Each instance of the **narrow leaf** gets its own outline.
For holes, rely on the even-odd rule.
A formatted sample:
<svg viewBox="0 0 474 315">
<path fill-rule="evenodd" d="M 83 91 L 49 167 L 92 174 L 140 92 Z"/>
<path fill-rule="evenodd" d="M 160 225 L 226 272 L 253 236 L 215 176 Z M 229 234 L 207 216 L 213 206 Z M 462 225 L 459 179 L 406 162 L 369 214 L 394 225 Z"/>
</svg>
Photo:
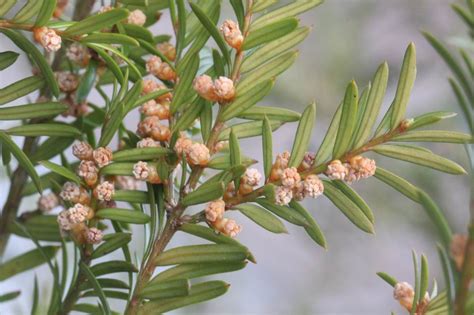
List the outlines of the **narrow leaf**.
<svg viewBox="0 0 474 315">
<path fill-rule="evenodd" d="M 3 70 L 7 68 L 14 63 L 17 59 L 19 55 L 18 53 L 11 51 L 0 52 L 0 70 Z"/>
<path fill-rule="evenodd" d="M 336 207 L 340 209 L 343 214 L 355 225 L 360 229 L 368 233 L 374 234 L 374 229 L 373 225 L 361 209 L 348 197 L 338 189 L 332 182 L 324 180 L 324 194 Z"/>
<path fill-rule="evenodd" d="M 357 117 L 358 95 L 358 89 L 355 81 L 351 81 L 347 87 L 343 103 L 340 123 L 339 126 L 333 150 L 333 158 L 340 158 L 347 150 L 349 148 L 353 133 L 356 127 Z"/>
<path fill-rule="evenodd" d="M 40 249 L 34 249 L 15 257 L 7 261 L 0 265 L 0 281 L 3 281 L 18 274 L 37 267 L 47 262 L 43 254 Z M 46 246 L 42 248 L 48 259 L 52 259 L 56 254 L 58 247 L 54 246 Z"/>
<path fill-rule="evenodd" d="M 104 28 L 110 27 L 119 22 L 127 18 L 129 12 L 125 9 L 112 9 L 112 10 L 94 15 L 92 15 L 72 25 L 65 30 L 63 34 L 70 37 L 89 33 L 100 30 Z"/>
<path fill-rule="evenodd" d="M 38 163 L 42 165 L 45 167 L 67 179 L 79 184 L 81 183 L 81 179 L 73 172 L 67 168 L 61 165 L 56 164 L 48 161 L 42 161 Z"/>
<path fill-rule="evenodd" d="M 243 204 L 233 207 L 238 210 L 243 214 L 260 226 L 269 231 L 275 233 L 288 233 L 283 223 L 275 216 L 269 212 L 265 209 L 260 207 L 253 204 Z"/>
<path fill-rule="evenodd" d="M 14 155 L 18 162 L 26 171 L 31 178 L 38 192 L 42 193 L 42 186 L 38 175 L 33 165 L 29 159 L 26 155 L 16 144 L 11 138 L 11 137 L 4 132 L 0 131 L 0 141 L 3 146 L 7 147 L 10 152 Z"/>
<path fill-rule="evenodd" d="M 461 174 L 465 174 L 466 172 L 461 166 L 454 162 L 438 155 L 411 147 L 406 146 L 388 145 L 380 145 L 373 148 L 373 151 L 385 156 L 404 161 L 432 168 L 446 173 L 459 175 Z"/>
<path fill-rule="evenodd" d="M 295 30 L 298 25 L 298 19 L 291 17 L 279 20 L 260 27 L 256 27 L 252 26 L 250 30 L 249 35 L 245 40 L 243 46 L 243 50 L 248 50 L 260 45 L 267 43 L 280 38 Z"/>
<path fill-rule="evenodd" d="M 119 208 L 103 208 L 96 213 L 99 218 L 108 219 L 121 222 L 135 224 L 145 224 L 150 221 L 150 217 L 147 215 L 139 211 L 127 209 Z"/>
<path fill-rule="evenodd" d="M 215 298 L 224 294 L 227 292 L 229 285 L 222 281 L 210 281 L 202 283 L 196 284 L 192 286 L 189 292 L 189 295 L 185 297 L 166 299 L 148 302 L 141 309 L 139 315 L 143 315 L 153 313 L 162 313 L 194 304 L 203 302 Z"/>
<path fill-rule="evenodd" d="M 311 103 L 305 110 L 302 115 L 297 129 L 292 148 L 290 160 L 287 167 L 296 167 L 300 164 L 304 157 L 305 153 L 308 149 L 309 144 L 311 139 L 311 133 L 312 133 L 316 116 L 316 107 L 315 103 Z"/>
<path fill-rule="evenodd" d="M 223 183 L 216 183 L 214 184 L 204 185 L 199 187 L 194 191 L 185 196 L 182 200 L 182 205 L 187 206 L 204 203 L 210 201 L 218 199 L 224 194 L 225 189 Z"/>
<path fill-rule="evenodd" d="M 416 76 L 416 53 L 414 44 L 410 43 L 405 53 L 397 88 L 396 94 L 394 100 L 392 104 L 393 110 L 391 118 L 391 130 L 395 129 L 404 118 L 411 91 L 413 87 Z"/>
<path fill-rule="evenodd" d="M 224 244 L 213 244 L 209 245 L 191 245 L 174 248 L 163 252 L 155 259 L 155 264 L 158 266 L 174 265 L 179 264 L 194 263 L 217 262 L 236 262 L 243 261 L 248 257 L 248 252 L 246 248 L 239 246 Z"/>
</svg>

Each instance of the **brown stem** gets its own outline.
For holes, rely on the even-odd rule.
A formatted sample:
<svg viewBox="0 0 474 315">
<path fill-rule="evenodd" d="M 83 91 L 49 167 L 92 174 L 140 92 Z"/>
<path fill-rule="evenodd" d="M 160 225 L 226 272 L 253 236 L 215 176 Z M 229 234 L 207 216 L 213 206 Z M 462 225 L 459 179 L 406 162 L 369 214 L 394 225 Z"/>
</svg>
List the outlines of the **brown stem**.
<svg viewBox="0 0 474 315">
<path fill-rule="evenodd" d="M 468 227 L 468 240 L 465 251 L 464 258 L 463 266 L 462 266 L 460 279 L 456 293 L 454 304 L 454 311 L 455 315 L 465 315 L 466 313 L 465 309 L 469 295 L 471 283 L 474 276 L 474 176 L 472 168 L 471 171 L 471 187 L 470 210 L 471 221 Z"/>
<path fill-rule="evenodd" d="M 83 272 L 81 267 L 79 271 L 76 278 L 75 277 L 74 283 L 71 284 L 71 288 L 62 304 L 61 310 L 57 313 L 61 315 L 65 315 L 69 314 L 76 303 L 78 299 L 81 292 L 81 285 L 88 280 L 86 276 Z M 83 248 L 80 261 L 76 263 L 78 263 L 79 266 L 81 262 L 89 266 L 91 261 L 90 256 L 92 252 L 92 247 L 93 246 L 89 245 L 85 248 Z"/>
<path fill-rule="evenodd" d="M 156 240 L 153 248 L 143 268 L 141 268 L 132 297 L 125 312 L 126 315 L 132 315 L 137 314 L 138 309 L 142 301 L 140 294 L 143 289 L 150 280 L 156 268 L 155 262 L 156 258 L 165 248 L 173 236 L 179 226 L 179 219 L 185 209 L 185 208 L 179 205 L 173 210 L 172 217 L 168 220 L 160 237 Z"/>
<path fill-rule="evenodd" d="M 7 245 L 11 233 L 8 231 L 8 227 L 12 225 L 15 219 L 22 199 L 21 195 L 28 178 L 28 175 L 25 169 L 19 165 L 13 173 L 11 179 L 10 189 L 0 219 L 0 257 L 2 257 Z M 23 150 L 27 156 L 32 154 L 36 150 L 38 138 L 26 137 L 23 146 Z"/>
<path fill-rule="evenodd" d="M 467 315 L 465 308 L 469 297 L 470 288 L 473 276 L 474 276 L 474 220 L 470 222 L 469 231 L 469 237 L 465 252 L 464 261 L 461 272 L 461 276 L 456 293 L 454 305 L 454 311 L 455 315 Z"/>
</svg>

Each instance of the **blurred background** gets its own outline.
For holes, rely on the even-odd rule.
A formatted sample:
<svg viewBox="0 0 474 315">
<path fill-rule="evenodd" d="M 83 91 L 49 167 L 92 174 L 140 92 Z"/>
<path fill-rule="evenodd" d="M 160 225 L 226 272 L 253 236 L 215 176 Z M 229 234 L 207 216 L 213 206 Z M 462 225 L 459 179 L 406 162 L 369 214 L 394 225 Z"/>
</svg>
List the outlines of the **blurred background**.
<svg viewBox="0 0 474 315">
<path fill-rule="evenodd" d="M 421 207 L 375 179 L 369 179 L 353 186 L 366 200 L 376 215 L 376 235 L 368 235 L 358 230 L 325 198 L 304 201 L 305 206 L 312 212 L 325 234 L 328 242 L 328 250 L 321 249 L 301 230 L 287 224 L 289 235 L 274 235 L 263 230 L 241 215 L 232 214 L 243 226 L 243 231 L 237 238 L 249 247 L 257 259 L 258 264 L 249 264 L 244 270 L 218 277 L 232 284 L 229 292 L 216 300 L 201 305 L 186 308 L 176 314 L 375 314 L 405 313 L 393 298 L 391 287 L 376 276 L 376 272 L 385 271 L 402 281 L 413 282 L 411 250 L 427 254 L 431 274 L 443 288 L 444 283 L 436 250 L 437 235 L 433 225 Z M 408 117 L 435 110 L 459 111 L 447 81 L 449 70 L 420 34 L 420 30 L 430 31 L 445 42 L 452 43 L 465 35 L 465 27 L 448 5 L 453 1 L 433 0 L 333 0 L 324 3 L 301 17 L 301 24 L 313 26 L 312 32 L 301 46 L 299 59 L 284 75 L 280 76 L 273 92 L 261 104 L 284 107 L 300 111 L 314 99 L 317 104 L 317 121 L 311 148 L 316 151 L 349 81 L 355 78 L 361 90 L 368 82 L 380 63 L 387 61 L 390 67 L 390 78 L 384 108 L 388 107 L 393 97 L 405 48 L 413 40 L 417 49 L 418 74 L 408 110 Z M 453 176 L 389 159 L 377 158 L 378 164 L 397 173 L 428 192 L 443 209 L 453 230 L 457 232 L 465 232 L 468 215 L 469 185 L 468 176 Z M 22 295 L 12 302 L 0 305 L 0 314 L 27 314 L 30 308 L 33 283 L 33 272 L 14 277 L 0 286 L 1 293 L 17 289 L 22 289 Z M 467 167 L 467 161 L 463 147 L 458 145 L 436 144 L 428 148 Z M 296 123 L 279 128 L 274 137 L 275 153 L 291 149 Z M 27 75 L 30 70 L 24 56 L 14 69 L 6 69 L 0 77 L 0 87 Z M 33 247 L 31 241 L 12 237 L 4 261 Z M 51 291 L 49 269 L 42 267 L 33 271 L 39 277 L 42 298 L 46 301 Z M 245 154 L 260 159 L 260 139 L 243 140 L 242 146 Z M 467 131 L 463 118 L 459 116 L 440 124 L 437 128 L 463 131 Z M 167 14 L 153 27 L 154 33 L 171 33 Z M 0 168 L 0 201 L 3 205 L 8 185 L 5 170 Z M 18 50 L 7 39 L 0 37 L 1 50 Z M 194 241 L 179 233 L 170 246 Z M 32 198 L 23 201 L 22 210 L 32 210 L 36 199 Z M 222 19 L 233 17 L 228 2 L 224 1 L 226 9 L 222 15 Z M 141 233 L 136 233 L 133 238 L 137 248 L 141 248 Z M 131 116 L 129 124 L 136 124 L 136 117 Z M 123 309 L 121 303 L 114 309 Z M 101 99 L 91 100 L 100 104 Z M 2 129 L 8 126 L 2 122 Z"/>
</svg>

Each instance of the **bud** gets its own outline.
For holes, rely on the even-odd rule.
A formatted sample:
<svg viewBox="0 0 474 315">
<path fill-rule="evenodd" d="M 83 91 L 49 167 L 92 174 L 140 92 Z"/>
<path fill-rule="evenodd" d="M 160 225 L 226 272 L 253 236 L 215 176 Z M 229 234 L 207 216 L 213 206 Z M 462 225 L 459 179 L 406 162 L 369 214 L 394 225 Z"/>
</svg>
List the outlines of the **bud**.
<svg viewBox="0 0 474 315">
<path fill-rule="evenodd" d="M 251 186 L 255 186 L 259 185 L 260 182 L 262 177 L 261 173 L 256 169 L 254 168 L 248 168 L 245 173 L 242 179 L 243 182 Z"/>
<path fill-rule="evenodd" d="M 204 144 L 198 143 L 193 143 L 188 149 L 187 156 L 189 164 L 193 165 L 206 166 L 210 159 L 210 154 L 209 150 Z"/>
<path fill-rule="evenodd" d="M 61 230 L 65 231 L 69 231 L 71 229 L 72 225 L 70 221 L 69 222 L 68 210 L 63 210 L 58 214 L 57 219 L 58 224 Z"/>
<path fill-rule="evenodd" d="M 291 188 L 286 187 L 282 186 L 278 186 L 275 190 L 275 201 L 277 205 L 288 205 L 292 199 L 293 197 L 293 192 Z"/>
<path fill-rule="evenodd" d="M 281 177 L 283 187 L 284 186 L 290 188 L 294 188 L 301 180 L 301 178 L 296 168 L 294 167 L 290 167 L 292 168 L 287 168 L 283 170 Z"/>
<path fill-rule="evenodd" d="M 394 299 L 398 300 L 401 305 L 406 309 L 409 311 L 411 311 L 413 303 L 414 296 L 414 292 L 413 288 L 409 283 L 405 282 L 402 282 L 395 285 L 393 293 Z"/>
<path fill-rule="evenodd" d="M 158 77 L 159 79 L 164 80 L 172 80 L 176 79 L 176 74 L 169 64 L 165 62 L 162 61 L 160 57 L 156 56 L 151 56 L 148 60 L 146 64 L 146 70 L 150 73 Z"/>
<path fill-rule="evenodd" d="M 137 190 L 139 187 L 139 182 L 134 178 L 130 176 L 116 176 L 115 179 L 115 183 L 118 188 L 125 190 Z"/>
<path fill-rule="evenodd" d="M 160 146 L 159 142 L 156 142 L 153 138 L 149 137 L 145 138 L 144 138 L 137 142 L 137 148 L 155 147 L 159 147 Z"/>
<path fill-rule="evenodd" d="M 150 100 L 142 105 L 140 108 L 140 112 L 147 116 L 157 116 L 160 120 L 164 120 L 169 118 L 170 116 L 169 106 L 169 102 L 165 101 L 161 103 L 163 104 L 158 103 L 154 100 Z"/>
<path fill-rule="evenodd" d="M 155 140 L 164 142 L 169 141 L 169 140 L 171 136 L 171 132 L 168 126 L 163 125 L 158 123 L 151 131 L 150 136 Z"/>
<path fill-rule="evenodd" d="M 214 85 L 210 76 L 206 75 L 202 75 L 200 76 L 195 78 L 193 82 L 193 87 L 196 92 L 203 98 L 210 101 L 216 101 L 217 99 L 217 95 L 215 94 Z"/>
<path fill-rule="evenodd" d="M 140 136 L 144 137 L 152 135 L 151 134 L 153 129 L 155 129 L 160 125 L 160 121 L 158 117 L 154 116 L 148 116 L 143 119 L 138 125 L 137 132 Z"/>
<path fill-rule="evenodd" d="M 141 10 L 137 9 L 135 9 L 129 13 L 129 15 L 127 19 L 127 23 L 130 24 L 141 26 L 143 26 L 146 22 L 146 16 Z"/>
<path fill-rule="evenodd" d="M 329 163 L 329 164 L 326 171 L 326 175 L 332 180 L 344 180 L 347 172 L 346 168 L 342 163 L 340 160 L 334 160 Z"/>
<path fill-rule="evenodd" d="M 59 205 L 59 201 L 57 196 L 53 193 L 48 193 L 48 194 L 40 196 L 37 203 L 38 207 L 38 209 L 42 212 L 49 212 Z"/>
<path fill-rule="evenodd" d="M 82 160 L 92 160 L 93 158 L 93 150 L 91 146 L 86 142 L 82 141 L 75 143 L 72 148 L 73 154 L 75 156 L 79 159 Z"/>
<path fill-rule="evenodd" d="M 98 185 L 94 188 L 94 195 L 98 200 L 103 201 L 108 201 L 112 200 L 112 198 L 115 192 L 114 186 L 111 182 L 107 181 L 104 181 L 104 182 Z"/>
<path fill-rule="evenodd" d="M 223 219 L 219 219 L 213 223 L 213 227 L 220 232 L 224 234 L 233 238 L 241 231 L 242 227 L 236 223 L 236 221 L 232 219 L 222 218 Z"/>
<path fill-rule="evenodd" d="M 219 199 L 220 200 L 215 200 L 209 203 L 208 204 L 205 210 L 206 219 L 211 222 L 213 222 L 223 217 L 225 210 L 225 203 L 224 201 Z"/>
<path fill-rule="evenodd" d="M 91 57 L 91 56 L 88 49 L 84 46 L 78 43 L 73 43 L 67 48 L 66 53 L 66 57 L 71 61 L 79 65 L 84 67 L 88 64 Z"/>
<path fill-rule="evenodd" d="M 82 177 L 86 181 L 87 185 L 92 186 L 97 182 L 98 176 L 98 170 L 94 162 L 90 161 L 82 160 L 78 168 L 78 175 Z"/>
<path fill-rule="evenodd" d="M 160 43 L 156 45 L 156 49 L 160 52 L 168 59 L 171 61 L 174 61 L 176 57 L 176 50 L 174 46 L 168 42 L 163 42 L 165 43 Z"/>
<path fill-rule="evenodd" d="M 193 143 L 191 139 L 187 138 L 185 135 L 181 134 L 181 135 L 177 140 L 174 148 L 179 158 L 180 157 L 183 155 L 183 153 L 186 154 Z"/>
<path fill-rule="evenodd" d="M 86 233 L 86 242 L 90 244 L 97 244 L 101 242 L 103 237 L 103 235 L 102 231 L 96 228 L 92 227 L 93 228 L 88 229 Z"/>
<path fill-rule="evenodd" d="M 321 195 L 324 191 L 324 187 L 323 183 L 319 178 L 317 175 L 310 175 L 305 178 L 305 179 L 303 183 L 304 194 L 305 198 L 307 196 L 313 198 L 315 198 Z"/>
<path fill-rule="evenodd" d="M 214 91 L 219 101 L 229 101 L 233 99 L 235 95 L 235 91 L 234 84 L 232 80 L 226 77 L 220 76 L 214 83 Z"/>
<path fill-rule="evenodd" d="M 106 147 L 100 147 L 93 151 L 93 158 L 97 165 L 101 168 L 111 163 L 112 161 L 112 151 L 110 148 Z"/>
<path fill-rule="evenodd" d="M 33 30 L 33 36 L 35 40 L 36 41 L 44 48 L 48 51 L 50 52 L 54 52 L 60 49 L 62 41 L 60 36 L 57 35 L 55 31 L 44 26 L 43 27 L 35 28 Z"/>
<path fill-rule="evenodd" d="M 244 39 L 242 34 L 237 23 L 231 20 L 225 20 L 223 24 L 220 29 L 226 42 L 228 43 L 228 45 L 236 49 L 236 50 L 240 50 L 242 44 Z"/>
<path fill-rule="evenodd" d="M 70 182 L 66 182 L 63 186 L 61 191 L 59 195 L 64 201 L 69 201 L 73 203 L 89 204 L 90 200 L 90 197 L 86 190 L 83 188 L 74 183 Z"/>
<path fill-rule="evenodd" d="M 272 166 L 271 172 L 270 175 L 270 181 L 276 181 L 280 180 L 283 170 L 287 168 L 290 156 L 290 154 L 288 151 L 284 151 L 282 154 L 278 154 L 276 158 L 275 162 Z"/>
<path fill-rule="evenodd" d="M 147 181 L 154 184 L 158 184 L 162 183 L 162 182 L 158 175 L 156 168 L 154 166 L 142 161 L 138 161 L 134 166 L 133 169 L 133 173 L 136 179 L 140 180 Z"/>
<path fill-rule="evenodd" d="M 405 119 L 400 122 L 399 128 L 401 131 L 405 131 L 413 124 L 414 120 L 415 119 L 411 118 L 409 119 Z"/>
<path fill-rule="evenodd" d="M 67 215 L 70 223 L 72 224 L 76 224 L 84 222 L 89 216 L 92 211 L 92 209 L 87 206 L 81 205 L 83 204 L 76 203 L 75 205 L 67 210 Z"/>
<path fill-rule="evenodd" d="M 64 71 L 60 71 L 62 72 L 55 72 L 58 85 L 61 91 L 69 93 L 75 91 L 79 84 L 78 76 L 70 72 Z"/>
<path fill-rule="evenodd" d="M 311 152 L 306 152 L 304 156 L 303 160 L 301 163 L 298 167 L 298 171 L 301 172 L 309 169 L 314 165 L 315 159 L 315 154 Z"/>
</svg>

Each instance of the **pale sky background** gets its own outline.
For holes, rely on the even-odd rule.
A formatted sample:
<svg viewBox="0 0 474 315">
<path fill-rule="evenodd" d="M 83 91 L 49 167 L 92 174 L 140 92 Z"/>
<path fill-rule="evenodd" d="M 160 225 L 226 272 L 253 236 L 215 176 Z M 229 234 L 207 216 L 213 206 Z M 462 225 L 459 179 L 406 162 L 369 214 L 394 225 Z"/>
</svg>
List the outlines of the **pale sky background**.
<svg viewBox="0 0 474 315">
<path fill-rule="evenodd" d="M 263 230 L 241 215 L 232 214 L 245 227 L 237 239 L 249 247 L 257 259 L 258 264 L 249 264 L 244 270 L 211 278 L 224 280 L 232 284 L 229 292 L 216 300 L 181 310 L 178 314 L 357 314 L 372 315 L 404 312 L 393 299 L 391 288 L 376 276 L 376 272 L 385 271 L 404 281 L 413 282 L 411 250 L 426 254 L 430 263 L 431 276 L 444 283 L 435 246 L 438 239 L 433 226 L 421 207 L 374 179 L 353 185 L 373 209 L 376 217 L 376 235 L 367 235 L 356 229 L 325 197 L 305 202 L 325 233 L 328 243 L 327 251 L 316 246 L 302 230 L 288 224 L 289 235 L 275 235 Z M 301 24 L 314 26 L 312 32 L 300 48 L 300 56 L 292 68 L 279 78 L 273 92 L 262 104 L 285 107 L 300 111 L 312 100 L 317 101 L 317 121 L 311 146 L 314 151 L 321 141 L 330 119 L 344 94 L 344 88 L 351 79 L 355 79 L 360 87 L 365 86 L 380 63 L 386 60 L 390 67 L 390 84 L 384 104 L 388 107 L 393 96 L 404 51 L 409 42 L 413 41 L 417 47 L 418 74 L 408 110 L 408 116 L 415 116 L 426 111 L 447 110 L 459 112 L 446 78 L 450 75 L 448 69 L 420 34 L 420 30 L 428 30 L 445 41 L 465 34 L 465 28 L 449 7 L 451 1 L 433 0 L 331 0 L 301 16 Z M 379 159 L 379 164 L 395 172 L 428 191 L 445 211 L 454 231 L 464 231 L 467 220 L 469 191 L 467 176 L 458 177 L 386 159 Z M 22 296 L 11 303 L 0 304 L 0 314 L 28 314 L 33 284 L 33 273 L 29 272 L 0 283 L 0 293 L 22 288 Z M 437 144 L 428 146 L 434 151 L 468 167 L 463 148 L 457 145 Z M 3 71 L 0 76 L 0 87 L 29 74 L 26 59 L 23 55 L 14 68 Z M 282 127 L 275 135 L 275 153 L 290 149 L 296 125 Z M 12 236 L 5 259 L 15 256 L 33 247 L 30 241 Z M 42 267 L 34 270 L 40 280 L 42 298 L 50 297 L 49 269 Z M 257 138 L 241 142 L 245 154 L 261 159 L 260 140 Z M 439 128 L 467 131 L 461 116 L 440 124 Z M 153 27 L 154 32 L 170 32 L 169 19 L 166 14 L 163 19 Z M 4 169 L 0 167 L 0 189 L 5 192 L 9 188 Z M 0 50 L 17 50 L 9 41 L 0 36 Z M 181 234 L 170 244 L 174 246 L 190 241 Z M 23 202 L 22 210 L 30 210 L 36 198 Z M 134 235 L 134 244 L 140 246 L 141 233 Z M 221 15 L 221 20 L 232 17 L 231 12 L 227 10 Z M 134 125 L 136 116 L 132 115 L 128 121 Z M 118 303 L 116 309 L 121 311 L 123 303 Z M 4 193 L 0 195 L 2 205 L 5 197 Z M 2 123 L 2 129 L 7 127 L 8 123 Z"/>
</svg>

